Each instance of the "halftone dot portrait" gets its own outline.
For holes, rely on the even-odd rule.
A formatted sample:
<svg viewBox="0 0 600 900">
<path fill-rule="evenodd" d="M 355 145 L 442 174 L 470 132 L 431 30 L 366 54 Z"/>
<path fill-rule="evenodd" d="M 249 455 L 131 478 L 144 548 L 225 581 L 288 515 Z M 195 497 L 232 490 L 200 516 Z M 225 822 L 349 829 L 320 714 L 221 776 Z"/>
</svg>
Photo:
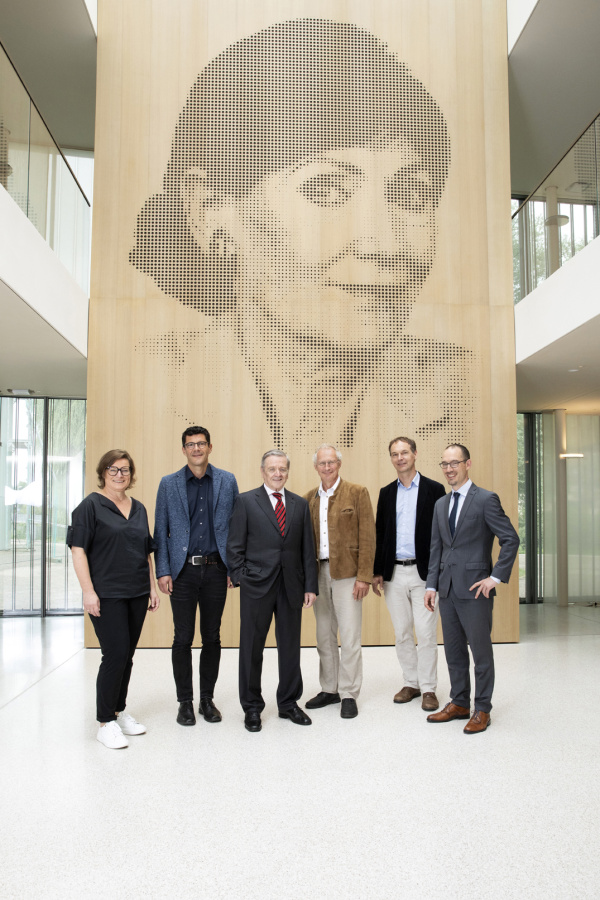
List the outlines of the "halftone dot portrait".
<svg viewBox="0 0 600 900">
<path fill-rule="evenodd" d="M 139 341 L 135 350 L 162 359 L 172 384 L 172 413 L 192 421 L 193 411 L 181 407 L 179 386 L 196 354 L 222 352 L 214 367 L 214 391 L 229 391 L 227 354 L 242 357 L 275 446 L 311 448 L 326 440 L 350 448 L 366 413 L 387 436 L 402 422 L 404 431 L 437 441 L 468 439 L 476 417 L 477 393 L 471 374 L 475 356 L 468 348 L 411 334 L 409 319 L 436 258 L 437 209 L 451 168 L 451 144 L 444 113 L 426 88 L 382 38 L 358 26 L 324 19 L 300 18 L 271 25 L 224 48 L 199 73 L 176 124 L 161 191 L 149 198 L 140 211 L 129 262 L 152 279 L 164 294 L 198 314 L 198 329 L 157 334 Z"/>
</svg>

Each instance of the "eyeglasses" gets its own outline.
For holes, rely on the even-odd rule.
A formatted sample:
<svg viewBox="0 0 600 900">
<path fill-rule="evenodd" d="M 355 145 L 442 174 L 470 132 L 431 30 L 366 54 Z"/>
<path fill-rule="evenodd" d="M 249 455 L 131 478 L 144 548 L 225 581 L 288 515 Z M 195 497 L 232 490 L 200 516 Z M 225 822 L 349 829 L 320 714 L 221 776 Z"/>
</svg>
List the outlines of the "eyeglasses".
<svg viewBox="0 0 600 900">
<path fill-rule="evenodd" d="M 199 441 L 197 442 L 189 442 L 184 445 L 185 449 L 191 450 L 197 447 L 199 448 L 208 446 L 208 441 Z"/>
<path fill-rule="evenodd" d="M 464 459 L 462 460 L 455 460 L 448 462 L 440 462 L 439 465 L 443 470 L 450 468 L 451 469 L 457 469 L 461 463 L 467 462 Z"/>
<path fill-rule="evenodd" d="M 130 474 L 131 470 L 129 466 L 125 466 L 120 468 L 114 466 L 106 467 L 106 471 L 112 476 L 117 476 L 120 472 L 124 477 Z"/>
<path fill-rule="evenodd" d="M 340 461 L 336 459 L 337 460 L 319 462 L 316 464 L 318 468 L 322 468 L 335 467 L 339 465 Z"/>
</svg>

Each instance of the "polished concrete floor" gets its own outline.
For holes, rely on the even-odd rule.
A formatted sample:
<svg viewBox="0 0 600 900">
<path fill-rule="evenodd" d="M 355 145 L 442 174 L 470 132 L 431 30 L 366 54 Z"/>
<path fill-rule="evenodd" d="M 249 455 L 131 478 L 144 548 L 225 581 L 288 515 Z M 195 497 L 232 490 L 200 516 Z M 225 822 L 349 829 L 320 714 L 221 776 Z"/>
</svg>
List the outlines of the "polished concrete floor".
<svg viewBox="0 0 600 900">
<path fill-rule="evenodd" d="M 136 655 L 128 708 L 149 729 L 125 750 L 111 752 L 95 741 L 94 686 L 100 651 L 84 650 L 81 618 L 0 620 L 2 663 L 0 678 L 0 805 L 2 813 L 0 897 L 5 898 L 257 898 L 261 900 L 485 898 L 599 898 L 600 864 L 595 845 L 599 831 L 600 733 L 597 693 L 600 671 L 600 608 L 521 607 L 521 644 L 495 646 L 497 682 L 491 728 L 483 735 L 464 736 L 460 722 L 430 726 L 417 701 L 400 707 L 391 701 L 402 682 L 393 648 L 366 648 L 358 719 L 340 720 L 338 706 L 313 712 L 313 726 L 304 729 L 277 717 L 274 700 L 277 666 L 275 650 L 266 651 L 263 685 L 267 705 L 261 734 L 246 733 L 237 697 L 237 651 L 225 650 L 215 699 L 224 716 L 222 724 L 178 727 L 168 650 L 140 650 Z M 303 650 L 304 700 L 318 690 L 316 651 Z M 447 700 L 448 678 L 442 649 L 440 653 L 440 700 Z"/>
</svg>

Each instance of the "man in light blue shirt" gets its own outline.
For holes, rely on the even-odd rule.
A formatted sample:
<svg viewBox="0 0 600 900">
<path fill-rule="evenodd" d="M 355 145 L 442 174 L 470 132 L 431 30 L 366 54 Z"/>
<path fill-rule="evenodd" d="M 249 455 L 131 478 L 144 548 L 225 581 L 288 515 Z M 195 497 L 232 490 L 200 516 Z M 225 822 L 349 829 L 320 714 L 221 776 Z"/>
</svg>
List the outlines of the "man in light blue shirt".
<svg viewBox="0 0 600 900">
<path fill-rule="evenodd" d="M 394 697 L 394 703 L 406 703 L 422 694 L 422 709 L 429 711 L 437 709 L 439 704 L 435 693 L 437 686 L 437 617 L 430 615 L 424 607 L 425 581 L 428 569 L 433 512 L 436 501 L 445 494 L 443 486 L 419 473 L 416 468 L 417 449 L 413 438 L 399 437 L 392 440 L 389 446 L 390 458 L 398 476 L 392 483 L 381 489 L 377 509 L 376 530 L 377 534 L 373 584 L 374 592 L 379 596 L 382 587 L 394 627 L 397 655 L 404 675 L 404 686 Z M 415 647 L 413 629 L 416 634 L 419 647 Z"/>
</svg>

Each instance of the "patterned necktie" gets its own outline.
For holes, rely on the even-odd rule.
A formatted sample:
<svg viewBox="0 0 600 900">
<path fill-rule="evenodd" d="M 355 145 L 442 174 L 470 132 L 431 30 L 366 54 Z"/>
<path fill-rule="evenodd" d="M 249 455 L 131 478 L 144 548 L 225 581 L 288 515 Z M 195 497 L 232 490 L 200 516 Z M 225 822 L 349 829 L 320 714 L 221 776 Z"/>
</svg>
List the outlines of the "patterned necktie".
<svg viewBox="0 0 600 900">
<path fill-rule="evenodd" d="M 450 512 L 449 521 L 449 525 L 452 538 L 454 538 L 456 526 L 456 521 L 458 508 L 459 498 L 459 492 L 452 492 L 453 505 Z"/>
<path fill-rule="evenodd" d="M 280 530 L 282 536 L 284 536 L 285 530 L 285 519 L 286 515 L 281 493 L 277 492 L 273 492 L 273 495 L 277 500 L 275 508 L 275 513 L 278 523 Z"/>
</svg>

